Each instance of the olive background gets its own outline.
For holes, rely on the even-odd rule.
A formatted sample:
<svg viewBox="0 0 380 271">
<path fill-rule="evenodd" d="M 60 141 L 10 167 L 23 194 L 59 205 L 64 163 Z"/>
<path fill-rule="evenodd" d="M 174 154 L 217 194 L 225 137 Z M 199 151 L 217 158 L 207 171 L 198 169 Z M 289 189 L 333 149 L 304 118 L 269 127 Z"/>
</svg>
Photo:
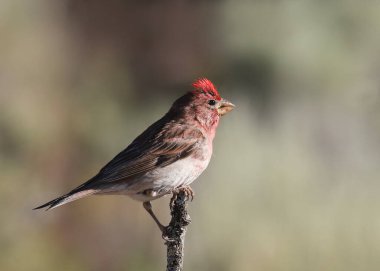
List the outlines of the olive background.
<svg viewBox="0 0 380 271">
<path fill-rule="evenodd" d="M 123 196 L 93 196 L 50 211 L 32 211 L 35 207 L 68 191 L 90 178 L 149 125 L 163 115 L 175 99 L 190 89 L 191 82 L 200 77 L 208 77 L 215 83 L 223 97 L 235 103 L 237 108 L 222 119 L 214 143 L 214 155 L 208 169 L 193 185 L 196 196 L 189 208 L 193 223 L 188 228 L 185 251 L 185 270 L 334 271 L 380 270 L 380 252 L 380 3 L 368 0 L 325 1 L 319 0 L 291 1 L 149 1 L 1 0 L 0 8 L 0 270 L 54 270 L 165 270 L 166 251 L 159 231 L 140 203 Z M 168 198 L 153 201 L 154 208 L 163 222 L 169 221 Z"/>
</svg>

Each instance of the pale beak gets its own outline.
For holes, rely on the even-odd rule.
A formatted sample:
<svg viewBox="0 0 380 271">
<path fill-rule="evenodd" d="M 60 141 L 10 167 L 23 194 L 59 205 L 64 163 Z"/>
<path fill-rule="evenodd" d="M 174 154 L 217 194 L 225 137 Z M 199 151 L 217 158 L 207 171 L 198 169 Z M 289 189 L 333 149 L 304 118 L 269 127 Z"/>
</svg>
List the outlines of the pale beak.
<svg viewBox="0 0 380 271">
<path fill-rule="evenodd" d="M 219 115 L 222 116 L 226 114 L 232 110 L 234 109 L 235 105 L 228 101 L 224 99 L 222 99 L 219 103 L 219 105 L 217 109 Z"/>
</svg>

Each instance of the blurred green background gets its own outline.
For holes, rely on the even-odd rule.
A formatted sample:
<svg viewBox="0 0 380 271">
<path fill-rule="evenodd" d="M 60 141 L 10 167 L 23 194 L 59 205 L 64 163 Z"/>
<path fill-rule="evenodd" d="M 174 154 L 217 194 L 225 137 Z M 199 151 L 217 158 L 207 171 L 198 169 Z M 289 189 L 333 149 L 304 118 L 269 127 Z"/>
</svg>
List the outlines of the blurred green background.
<svg viewBox="0 0 380 271">
<path fill-rule="evenodd" d="M 187 90 L 194 79 L 205 76 L 215 82 L 223 96 L 237 105 L 237 109 L 222 119 L 214 145 L 214 157 L 208 169 L 193 186 L 197 196 L 189 208 L 192 220 L 186 239 L 185 270 L 255 271 L 288 270 L 380 270 L 380 264 L 380 22 L 380 1 L 235 1 L 169 1 L 158 4 L 149 1 L 1 0 L 0 9 L 0 270 L 165 270 L 166 252 L 159 230 L 139 203 L 122 196 L 87 198 L 48 212 L 31 209 L 66 192 L 88 179 L 150 124 L 166 112 L 173 101 Z M 152 203 L 161 220 L 168 221 L 168 198 Z"/>
</svg>

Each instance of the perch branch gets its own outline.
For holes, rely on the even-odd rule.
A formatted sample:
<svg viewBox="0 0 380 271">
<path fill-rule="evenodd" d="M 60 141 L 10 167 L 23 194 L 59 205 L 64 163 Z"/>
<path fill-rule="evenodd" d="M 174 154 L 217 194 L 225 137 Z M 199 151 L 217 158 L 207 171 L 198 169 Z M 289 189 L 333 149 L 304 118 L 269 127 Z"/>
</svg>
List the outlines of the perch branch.
<svg viewBox="0 0 380 271">
<path fill-rule="evenodd" d="M 184 191 L 180 191 L 176 196 L 175 200 L 171 206 L 171 220 L 165 231 L 164 238 L 166 240 L 165 244 L 167 247 L 167 271 L 183 271 L 184 248 L 185 236 L 186 232 L 186 228 L 190 223 L 191 221 L 187 211 L 187 201 L 188 199 Z"/>
</svg>

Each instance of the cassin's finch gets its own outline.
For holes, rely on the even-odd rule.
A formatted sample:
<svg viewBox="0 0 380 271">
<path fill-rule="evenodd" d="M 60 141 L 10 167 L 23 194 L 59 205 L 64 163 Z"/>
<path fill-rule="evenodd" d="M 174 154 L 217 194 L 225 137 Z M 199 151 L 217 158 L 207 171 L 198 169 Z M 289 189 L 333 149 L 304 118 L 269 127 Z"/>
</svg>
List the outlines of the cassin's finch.
<svg viewBox="0 0 380 271">
<path fill-rule="evenodd" d="M 136 200 L 142 201 L 144 207 L 153 218 L 163 232 L 164 228 L 153 213 L 150 201 L 171 193 L 175 193 L 182 189 L 186 191 L 188 195 L 192 197 L 192 191 L 189 186 L 207 167 L 212 155 L 212 144 L 220 118 L 220 117 L 233 109 L 234 105 L 226 100 L 222 99 L 210 80 L 203 78 L 193 83 L 193 90 L 176 100 L 168 112 L 159 120 L 149 127 L 126 148 L 101 169 L 97 175 L 68 193 L 34 209 L 44 208 L 51 209 L 89 195 L 104 194 L 116 194 L 127 195 Z"/>
</svg>

